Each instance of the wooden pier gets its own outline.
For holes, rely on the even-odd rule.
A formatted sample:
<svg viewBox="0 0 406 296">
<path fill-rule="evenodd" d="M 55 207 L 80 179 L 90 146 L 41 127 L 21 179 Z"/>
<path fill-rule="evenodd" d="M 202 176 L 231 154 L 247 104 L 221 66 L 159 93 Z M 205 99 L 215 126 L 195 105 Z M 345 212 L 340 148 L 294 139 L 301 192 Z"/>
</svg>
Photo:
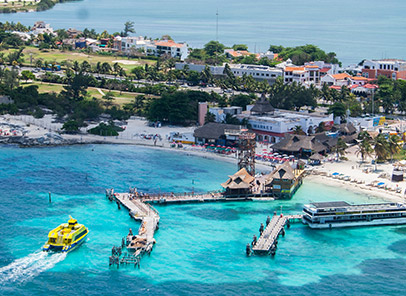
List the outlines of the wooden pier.
<svg viewBox="0 0 406 296">
<path fill-rule="evenodd" d="M 110 259 L 110 265 L 115 264 L 134 264 L 139 266 L 140 257 L 145 253 L 150 253 L 155 243 L 154 234 L 159 227 L 159 221 L 160 217 L 158 212 L 150 205 L 134 198 L 134 195 L 129 193 L 116 193 L 112 190 L 106 190 L 106 196 L 112 201 L 116 201 L 120 209 L 120 205 L 124 207 L 129 211 L 129 215 L 136 220 L 141 222 L 137 235 L 130 233 L 123 240 L 120 252 L 114 253 Z M 125 246 L 128 252 L 124 254 L 121 258 L 121 251 Z"/>
<path fill-rule="evenodd" d="M 303 215 L 286 215 L 280 214 L 282 215 L 274 215 L 271 220 L 262 233 L 260 237 L 254 245 L 253 244 L 252 250 L 255 254 L 262 255 L 266 255 L 270 254 L 274 255 L 276 251 L 278 241 L 277 240 L 281 233 L 284 237 L 285 231 L 284 226 L 287 225 L 289 226 L 291 222 L 301 221 Z"/>
</svg>

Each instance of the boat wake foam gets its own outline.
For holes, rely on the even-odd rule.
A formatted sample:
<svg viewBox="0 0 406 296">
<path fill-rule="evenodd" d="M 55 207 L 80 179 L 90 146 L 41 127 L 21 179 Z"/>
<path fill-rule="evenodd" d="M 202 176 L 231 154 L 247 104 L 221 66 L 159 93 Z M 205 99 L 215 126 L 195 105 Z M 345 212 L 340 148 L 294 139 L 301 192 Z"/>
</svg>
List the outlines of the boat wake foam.
<svg viewBox="0 0 406 296">
<path fill-rule="evenodd" d="M 14 261 L 8 265 L 0 268 L 0 285 L 11 282 L 23 282 L 38 275 L 44 271 L 49 269 L 59 262 L 63 261 L 66 257 L 68 253 L 49 253 L 40 251 Z"/>
</svg>

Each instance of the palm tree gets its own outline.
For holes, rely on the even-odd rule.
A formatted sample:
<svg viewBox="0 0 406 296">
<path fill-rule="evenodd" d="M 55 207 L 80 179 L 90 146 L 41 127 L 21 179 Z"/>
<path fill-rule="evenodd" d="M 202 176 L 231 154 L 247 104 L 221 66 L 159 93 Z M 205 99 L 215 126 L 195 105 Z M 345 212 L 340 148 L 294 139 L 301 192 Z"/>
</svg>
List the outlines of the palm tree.
<svg viewBox="0 0 406 296">
<path fill-rule="evenodd" d="M 297 125 L 297 127 L 296 125 L 293 131 L 293 134 L 302 135 L 306 135 L 306 134 L 303 130 L 301 126 Z"/>
<path fill-rule="evenodd" d="M 383 162 L 386 160 L 389 153 L 389 145 L 387 140 L 386 139 L 384 134 L 381 133 L 377 135 L 377 136 L 373 141 L 375 156 L 376 154 L 376 161 Z"/>
<path fill-rule="evenodd" d="M 104 74 L 109 74 L 111 71 L 111 67 L 109 63 L 105 62 L 101 65 L 101 72 Z"/>
<path fill-rule="evenodd" d="M 80 68 L 82 72 L 87 73 L 91 71 L 91 66 L 89 62 L 85 60 L 84 60 L 81 65 Z"/>
<path fill-rule="evenodd" d="M 399 144 L 400 138 L 399 136 L 394 134 L 395 135 L 390 135 L 387 141 L 388 141 L 388 149 L 391 156 L 391 160 L 393 163 L 393 155 L 399 152 L 401 148 Z"/>
<path fill-rule="evenodd" d="M 117 62 L 113 64 L 113 69 L 115 77 L 116 76 L 119 74 L 121 67 Z"/>
<path fill-rule="evenodd" d="M 356 152 L 357 155 L 361 155 L 362 162 L 364 162 L 365 158 L 371 155 L 373 151 L 370 140 L 367 138 L 363 138 L 363 140 L 358 144 L 358 148 Z"/>
<path fill-rule="evenodd" d="M 337 158 L 344 156 L 346 153 L 347 144 L 346 144 L 342 138 L 338 138 L 338 139 L 337 143 L 335 147 L 335 151 L 337 155 Z"/>
</svg>

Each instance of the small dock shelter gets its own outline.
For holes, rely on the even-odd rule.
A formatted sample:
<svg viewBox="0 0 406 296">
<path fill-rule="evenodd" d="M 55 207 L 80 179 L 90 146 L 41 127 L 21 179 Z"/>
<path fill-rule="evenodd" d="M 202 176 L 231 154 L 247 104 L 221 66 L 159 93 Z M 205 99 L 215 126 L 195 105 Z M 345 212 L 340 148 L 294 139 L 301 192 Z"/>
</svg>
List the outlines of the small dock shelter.
<svg viewBox="0 0 406 296">
<path fill-rule="evenodd" d="M 323 160 L 324 157 L 320 154 L 319 153 L 315 153 L 309 157 L 309 161 L 310 165 L 320 165 L 322 160 Z"/>
</svg>

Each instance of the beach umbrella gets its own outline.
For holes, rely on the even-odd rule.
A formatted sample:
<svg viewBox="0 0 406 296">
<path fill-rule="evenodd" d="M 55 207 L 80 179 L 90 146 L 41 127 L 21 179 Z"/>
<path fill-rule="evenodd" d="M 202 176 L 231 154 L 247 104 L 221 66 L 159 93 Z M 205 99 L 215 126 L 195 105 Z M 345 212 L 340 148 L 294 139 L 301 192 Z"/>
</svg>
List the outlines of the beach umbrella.
<svg viewBox="0 0 406 296">
<path fill-rule="evenodd" d="M 332 172 L 332 176 L 338 176 L 340 174 L 338 172 L 334 172 L 333 174 Z"/>
<path fill-rule="evenodd" d="M 382 182 L 380 182 L 376 185 L 381 186 L 385 184 L 386 183 Z"/>
</svg>

